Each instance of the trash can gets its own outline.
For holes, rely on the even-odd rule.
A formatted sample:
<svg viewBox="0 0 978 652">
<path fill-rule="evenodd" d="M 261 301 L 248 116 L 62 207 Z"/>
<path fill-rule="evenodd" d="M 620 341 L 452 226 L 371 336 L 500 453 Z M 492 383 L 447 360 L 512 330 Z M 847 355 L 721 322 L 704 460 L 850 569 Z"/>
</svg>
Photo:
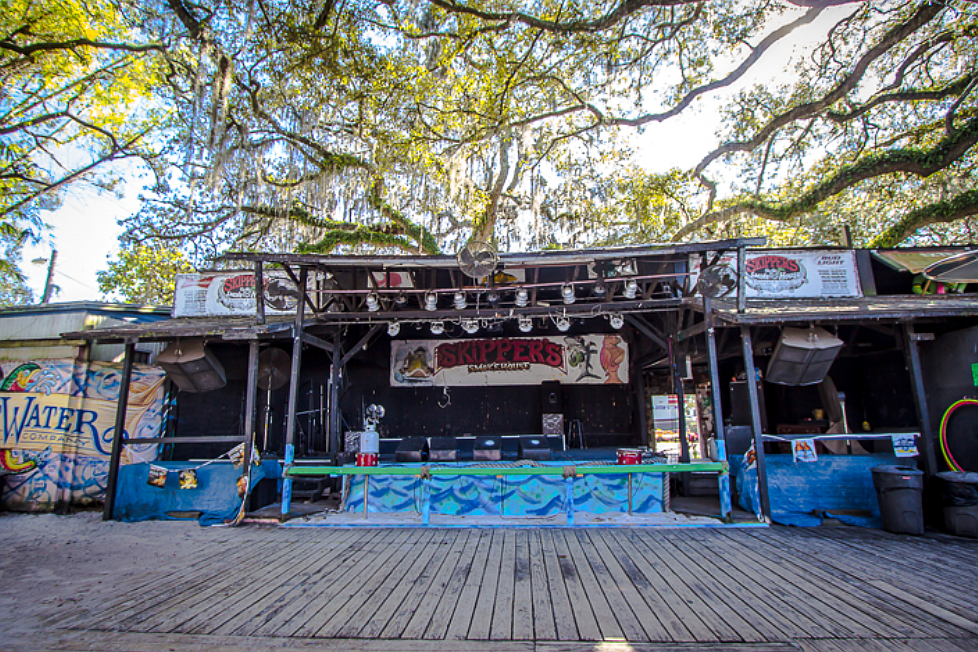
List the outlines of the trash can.
<svg viewBox="0 0 978 652">
<path fill-rule="evenodd" d="M 873 483 L 877 494 L 884 529 L 889 532 L 918 535 L 924 532 L 922 497 L 924 474 L 920 470 L 910 467 L 891 465 L 883 465 L 872 468 Z"/>
<path fill-rule="evenodd" d="M 949 471 L 937 474 L 940 494 L 942 502 L 946 531 L 952 535 L 974 538 L 978 538 L 978 473 Z"/>
</svg>

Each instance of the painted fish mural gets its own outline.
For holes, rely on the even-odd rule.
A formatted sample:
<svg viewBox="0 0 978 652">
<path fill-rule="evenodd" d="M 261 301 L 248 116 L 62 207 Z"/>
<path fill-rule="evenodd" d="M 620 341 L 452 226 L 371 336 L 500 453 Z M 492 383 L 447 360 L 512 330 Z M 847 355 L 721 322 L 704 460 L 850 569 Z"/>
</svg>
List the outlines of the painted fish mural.
<svg viewBox="0 0 978 652">
<path fill-rule="evenodd" d="M 33 453 L 26 451 L 20 452 L 9 449 L 0 449 L 0 477 L 10 475 L 18 475 L 26 473 L 43 466 L 51 459 L 52 455 L 51 446 L 38 453 Z"/>
</svg>

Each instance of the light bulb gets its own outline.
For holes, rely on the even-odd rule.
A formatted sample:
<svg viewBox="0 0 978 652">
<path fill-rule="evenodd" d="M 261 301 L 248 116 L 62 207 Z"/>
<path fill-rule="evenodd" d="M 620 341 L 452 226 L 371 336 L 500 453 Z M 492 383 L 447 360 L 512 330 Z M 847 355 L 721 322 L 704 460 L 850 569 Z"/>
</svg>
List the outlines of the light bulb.
<svg viewBox="0 0 978 652">
<path fill-rule="evenodd" d="M 571 304 L 575 302 L 576 298 L 573 286 L 568 283 L 562 286 L 561 292 L 564 304 Z"/>
<path fill-rule="evenodd" d="M 457 310 L 464 310 L 467 305 L 466 297 L 465 292 L 459 291 L 454 294 L 454 305 Z"/>
<path fill-rule="evenodd" d="M 366 304 L 368 311 L 373 312 L 380 310 L 379 296 L 375 293 L 369 293 L 366 298 Z"/>
<path fill-rule="evenodd" d="M 634 279 L 630 279 L 625 283 L 625 287 L 623 291 L 623 296 L 628 299 L 633 299 L 636 297 L 638 289 L 638 284 Z"/>
<path fill-rule="evenodd" d="M 437 296 L 434 292 L 430 291 L 425 294 L 425 310 L 430 311 L 435 311 L 437 308 Z"/>
<path fill-rule="evenodd" d="M 529 302 L 529 296 L 528 292 L 525 288 L 521 288 L 516 291 L 515 298 L 515 306 L 522 308 L 527 306 Z"/>
</svg>

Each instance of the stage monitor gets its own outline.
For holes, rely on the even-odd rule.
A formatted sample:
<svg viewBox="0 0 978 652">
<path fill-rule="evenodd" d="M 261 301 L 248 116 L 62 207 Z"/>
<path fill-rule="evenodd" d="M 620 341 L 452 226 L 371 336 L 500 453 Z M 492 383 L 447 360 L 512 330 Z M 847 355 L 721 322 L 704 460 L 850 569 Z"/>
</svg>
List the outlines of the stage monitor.
<svg viewBox="0 0 978 652">
<path fill-rule="evenodd" d="M 432 462 L 458 462 L 458 446 L 454 437 L 430 437 L 428 460 Z"/>
<path fill-rule="evenodd" d="M 519 441 L 520 449 L 519 455 L 521 459 L 541 461 L 547 461 L 552 459 L 551 449 L 545 436 L 521 436 Z"/>
<path fill-rule="evenodd" d="M 399 444 L 395 453 L 395 462 L 417 463 L 424 462 L 428 452 L 428 443 L 426 438 L 422 437 L 405 437 Z"/>
<path fill-rule="evenodd" d="M 502 439 L 498 436 L 477 436 L 474 446 L 473 455 L 473 461 L 502 461 Z"/>
<path fill-rule="evenodd" d="M 211 350 L 207 348 L 202 338 L 181 338 L 171 343 L 156 358 L 155 363 L 165 371 L 168 377 L 181 391 L 202 392 L 222 388 L 226 383 L 226 376 L 223 366 Z"/>
<path fill-rule="evenodd" d="M 808 329 L 785 327 L 767 368 L 766 380 L 773 383 L 792 386 L 814 385 L 823 381 L 843 346 L 843 341 L 822 328 L 812 327 Z"/>
</svg>

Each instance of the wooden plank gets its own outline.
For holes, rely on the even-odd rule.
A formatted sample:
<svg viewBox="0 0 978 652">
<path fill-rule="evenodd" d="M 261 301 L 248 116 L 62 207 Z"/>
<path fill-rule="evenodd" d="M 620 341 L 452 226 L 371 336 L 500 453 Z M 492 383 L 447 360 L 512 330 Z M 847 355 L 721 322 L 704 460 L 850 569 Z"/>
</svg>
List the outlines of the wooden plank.
<svg viewBox="0 0 978 652">
<path fill-rule="evenodd" d="M 598 622 L 589 599 L 588 593 L 583 584 L 563 534 L 563 530 L 550 530 L 554 543 L 554 550 L 557 557 L 557 561 L 578 629 L 579 640 L 600 640 L 604 638 L 602 629 Z M 620 629 L 615 621 L 613 626 L 607 624 L 607 628 L 618 633 L 616 637 L 621 638 Z"/>
<path fill-rule="evenodd" d="M 180 574 L 176 573 L 167 580 L 144 582 L 140 579 L 118 587 L 120 598 L 112 605 L 88 620 L 87 627 L 95 626 L 107 629 L 130 629 L 142 619 L 150 615 L 146 605 L 152 605 L 154 611 L 164 608 L 168 604 L 181 604 L 179 594 L 187 590 L 198 592 L 224 574 L 224 565 L 229 554 L 237 561 L 247 563 L 255 561 L 275 547 L 275 542 L 269 541 L 263 545 L 233 550 L 222 555 L 209 556 L 204 562 L 198 565 L 189 573 L 185 582 L 181 582 Z M 140 595 L 141 599 L 137 602 L 131 599 L 131 595 Z"/>
<path fill-rule="evenodd" d="M 323 559 L 325 563 L 314 573 L 308 573 L 301 581 L 289 583 L 284 593 L 280 592 L 272 602 L 259 611 L 251 610 L 254 617 L 241 619 L 227 623 L 216 633 L 221 634 L 225 633 L 241 635 L 272 634 L 285 624 L 301 613 L 309 613 L 311 600 L 321 597 L 322 591 L 309 592 L 309 586 L 336 588 L 355 576 L 350 569 L 363 561 L 362 551 L 371 549 L 381 537 L 379 531 L 372 531 L 366 536 L 351 540 L 347 540 L 343 546 L 334 546 L 334 553 Z"/>
<path fill-rule="evenodd" d="M 784 559 L 787 563 L 797 565 L 801 554 L 806 561 L 806 573 L 823 580 L 817 585 L 853 611 L 861 612 L 867 617 L 858 619 L 863 628 L 877 631 L 880 636 L 912 636 L 916 635 L 935 636 L 946 635 L 952 631 L 935 623 L 913 618 L 906 611 L 893 604 L 889 596 L 864 582 L 865 568 L 857 567 L 851 569 L 851 573 L 842 569 L 848 565 L 837 550 L 831 554 L 831 563 L 827 563 L 828 552 L 814 554 L 818 548 L 804 547 L 805 539 L 792 536 L 780 536 L 776 541 L 758 539 L 753 532 L 744 530 L 737 532 L 730 532 L 730 536 L 748 541 L 754 546 L 759 544 L 772 554 Z"/>
<path fill-rule="evenodd" d="M 782 639 L 776 627 L 747 605 L 729 595 L 728 590 L 709 574 L 693 572 L 694 563 L 670 544 L 667 536 L 657 536 L 657 551 L 663 559 L 671 558 L 670 564 L 676 569 L 677 574 L 703 595 L 713 613 L 737 631 L 746 641 L 763 642 Z"/>
<path fill-rule="evenodd" d="M 953 625 L 958 628 L 974 634 L 978 634 L 978 622 L 973 618 L 967 618 L 933 603 L 933 601 L 923 600 L 885 582 L 880 580 L 869 580 L 868 583 L 893 597 L 937 618 Z"/>
<path fill-rule="evenodd" d="M 782 560 L 775 560 L 772 554 L 762 554 L 754 549 L 741 546 L 734 538 L 727 536 L 721 541 L 704 543 L 707 548 L 740 567 L 750 569 L 766 582 L 772 591 L 776 591 L 783 602 L 790 604 L 793 610 L 807 616 L 809 620 L 820 623 L 820 627 L 828 636 L 845 638 L 855 635 L 854 629 L 869 637 L 879 634 L 865 627 L 845 614 L 854 608 L 838 601 L 830 594 L 822 590 L 822 582 L 805 575 L 803 571 L 795 571 L 794 565 Z"/>
<path fill-rule="evenodd" d="M 346 636 L 355 631 L 358 638 L 381 638 L 390 623 L 393 629 L 402 630 L 410 615 L 402 616 L 403 620 L 393 620 L 396 613 L 403 608 L 413 609 L 417 604 L 444 558 L 452 539 L 457 535 L 457 531 L 445 530 L 436 530 L 433 538 L 427 542 L 423 549 L 406 568 L 403 566 L 389 576 L 388 581 L 378 589 L 377 594 L 382 597 L 386 594 L 379 606 L 368 611 L 373 612 L 360 630 L 351 627 L 337 631 L 338 636 Z"/>
<path fill-rule="evenodd" d="M 247 591 L 239 590 L 224 602 L 229 602 L 219 616 L 211 619 L 207 626 L 186 631 L 190 633 L 205 633 L 221 635 L 242 634 L 253 632 L 281 612 L 301 608 L 305 594 L 304 588 L 311 584 L 318 584 L 338 566 L 337 560 L 346 554 L 347 543 L 356 539 L 344 539 L 341 546 L 319 546 L 311 551 L 310 557 L 315 560 L 313 564 L 302 566 L 287 553 L 280 556 L 287 565 L 292 560 L 294 573 L 281 573 L 280 577 L 269 577 L 258 585 L 248 587 Z M 298 599 L 299 605 L 292 605 Z"/>
<path fill-rule="evenodd" d="M 308 585 L 304 584 L 296 587 L 296 595 L 276 613 L 239 630 L 250 635 L 291 635 L 313 616 L 321 616 L 339 607 L 333 604 L 335 596 L 352 582 L 363 580 L 364 566 L 370 567 L 379 557 L 379 550 L 385 550 L 407 536 L 407 532 L 398 532 L 394 537 L 380 530 L 372 530 L 369 537 L 359 539 L 344 548 L 342 560 L 332 566 L 328 572 L 316 578 L 316 590 L 310 592 Z"/>
<path fill-rule="evenodd" d="M 608 575 L 603 566 L 592 564 L 593 551 L 589 545 L 587 553 L 581 543 L 582 531 L 573 529 L 564 529 L 559 531 L 565 542 L 570 558 L 574 563 L 581 586 L 590 605 L 604 640 L 612 640 L 621 639 L 641 641 L 648 640 L 625 601 L 621 599 L 620 593 L 616 593 Z M 609 601 L 608 592 L 618 601 L 615 609 Z M 595 572 L 595 566 L 606 572 L 599 577 Z"/>
<path fill-rule="evenodd" d="M 368 581 L 354 583 L 349 590 L 344 592 L 341 608 L 311 635 L 326 638 L 343 638 L 357 635 L 364 623 L 364 615 L 373 613 L 372 603 L 375 595 L 379 595 L 381 600 L 387 597 L 386 591 L 392 590 L 404 575 L 405 567 L 423 555 L 436 530 L 412 530 L 412 537 L 408 539 L 398 552 L 389 556 Z"/>
<path fill-rule="evenodd" d="M 422 638 L 435 610 L 442 608 L 448 608 L 448 604 L 443 604 L 443 598 L 451 577 L 460 560 L 470 538 L 471 529 L 452 531 L 453 537 L 450 548 L 444 556 L 436 572 L 432 573 L 427 586 L 422 590 L 413 592 L 417 595 L 403 603 L 381 635 L 384 638 Z"/>
<path fill-rule="evenodd" d="M 578 629 L 574 613 L 554 546 L 554 541 L 551 530 L 540 530 L 539 534 L 547 576 L 548 588 L 553 609 L 555 627 L 557 631 L 557 640 L 579 640 Z"/>
<path fill-rule="evenodd" d="M 457 640 L 466 638 L 472 620 L 488 558 L 491 546 L 492 531 L 483 529 L 480 533 L 477 550 L 473 561 L 469 567 L 452 616 L 445 634 L 446 638 Z"/>
<path fill-rule="evenodd" d="M 740 546 L 743 553 L 752 559 L 755 564 L 767 567 L 770 571 L 786 580 L 785 586 L 793 588 L 800 604 L 804 602 L 824 615 L 825 626 L 835 631 L 834 627 L 844 628 L 847 633 L 838 632 L 840 636 L 855 636 L 861 638 L 899 634 L 912 635 L 913 628 L 892 616 L 892 609 L 880 609 L 878 604 L 867 601 L 838 577 L 825 572 L 811 556 L 811 551 L 806 551 L 802 557 L 787 551 L 787 543 L 779 538 L 768 541 L 760 541 L 747 532 L 731 532 L 726 535 L 731 544 Z"/>
<path fill-rule="evenodd" d="M 205 609 L 219 597 L 228 592 L 236 585 L 240 583 L 240 579 L 227 571 L 226 567 L 222 567 L 223 573 L 198 589 L 188 593 L 181 591 L 159 605 L 154 605 L 152 609 L 147 610 L 142 618 L 135 619 L 129 625 L 129 630 L 149 632 L 177 632 L 182 624 L 196 615 L 200 609 Z M 316 547 L 314 542 L 307 542 L 298 547 L 297 553 Z"/>
<path fill-rule="evenodd" d="M 557 640 L 557 633 L 554 621 L 553 607 L 551 602 L 550 593 L 539 530 L 532 530 L 528 532 L 527 543 L 530 574 L 530 588 L 532 604 L 532 615 L 533 637 L 539 640 Z"/>
<path fill-rule="evenodd" d="M 433 605 L 431 614 L 425 614 L 421 617 L 427 624 L 423 629 L 423 636 L 417 636 L 414 628 L 422 625 L 412 620 L 408 629 L 412 637 L 431 639 L 441 639 L 445 637 L 459 604 L 462 591 L 473 569 L 474 562 L 477 554 L 481 549 L 481 542 L 487 533 L 483 530 L 468 530 L 464 547 L 446 585 L 441 598 Z M 407 631 L 404 637 L 409 638 Z"/>
<path fill-rule="evenodd" d="M 739 633 L 713 614 L 708 604 L 667 565 L 650 546 L 644 545 L 639 549 L 630 532 L 622 532 L 620 536 L 605 539 L 624 550 L 623 559 L 627 559 L 636 572 L 644 576 L 646 588 L 642 592 L 652 608 L 658 612 L 672 610 L 689 632 L 692 640 L 700 642 L 731 641 L 743 641 Z"/>
<path fill-rule="evenodd" d="M 502 536 L 502 551 L 497 585 L 495 593 L 495 600 L 491 613 L 491 624 L 488 638 L 495 640 L 511 640 L 513 633 L 513 616 L 516 566 L 516 540 L 517 532 L 511 529 L 501 530 Z"/>
<path fill-rule="evenodd" d="M 516 546 L 514 564 L 513 631 L 512 638 L 516 640 L 533 640 L 535 636 L 534 628 L 533 597 L 531 561 L 529 546 L 529 540 L 532 532 L 527 530 L 516 531 Z"/>
<path fill-rule="evenodd" d="M 681 536 L 666 534 L 665 539 L 705 574 L 721 585 L 728 597 L 727 602 L 735 609 L 742 613 L 752 613 L 764 620 L 750 618 L 752 622 L 770 622 L 774 630 L 764 630 L 768 640 L 777 640 L 785 636 L 793 638 L 804 637 L 822 638 L 830 635 L 819 624 L 796 611 L 790 603 L 783 602 L 771 589 L 777 587 L 776 580 L 769 576 L 765 577 L 761 569 L 738 564 L 736 559 L 721 559 L 704 546 L 697 549 L 689 544 L 694 543 Z M 757 576 L 758 580 L 767 582 L 767 588 L 752 580 L 752 576 Z M 751 569 L 749 573 L 744 572 L 745 567 Z"/>
<path fill-rule="evenodd" d="M 475 611 L 468 630 L 466 638 L 470 639 L 485 640 L 490 637 L 493 608 L 496 598 L 496 593 L 499 580 L 500 567 L 502 560 L 502 547 L 503 530 L 493 530 L 489 547 L 489 554 L 484 571 L 475 606 Z"/>
<path fill-rule="evenodd" d="M 664 641 L 689 640 L 691 635 L 671 610 L 666 609 L 659 615 L 649 605 L 629 574 L 623 567 L 620 561 L 611 551 L 605 540 L 605 536 L 611 533 L 594 530 L 587 530 L 586 534 L 593 549 L 592 565 L 600 564 L 614 589 L 627 604 L 630 611 L 644 632 L 644 636 L 636 640 Z M 618 611 L 617 597 L 612 603 Z"/>
<path fill-rule="evenodd" d="M 311 605 L 307 608 L 308 613 L 301 612 L 276 632 L 284 636 L 315 636 L 323 628 L 337 622 L 345 623 L 348 618 L 356 617 L 356 609 L 362 602 L 358 601 L 350 608 L 349 603 L 362 592 L 366 592 L 365 597 L 369 597 L 369 592 L 386 577 L 386 576 L 408 552 L 414 550 L 414 543 L 422 534 L 416 529 L 397 530 L 386 545 L 379 545 L 363 554 L 354 568 L 356 575 L 351 581 L 319 598 L 315 606 Z"/>
<path fill-rule="evenodd" d="M 291 581 L 308 570 L 321 568 L 322 563 L 314 553 L 322 548 L 320 542 L 310 542 L 303 545 L 289 554 L 280 554 L 274 559 L 266 560 L 263 566 L 266 574 L 262 582 L 253 584 L 243 591 L 240 580 L 229 572 L 228 582 L 218 584 L 218 590 L 205 602 L 199 603 L 191 610 L 185 611 L 179 619 L 171 617 L 156 625 L 151 631 L 193 633 L 205 634 L 214 633 L 214 629 L 241 612 L 247 612 L 248 608 L 257 604 L 263 604 L 262 599 L 284 583 Z"/>
</svg>

